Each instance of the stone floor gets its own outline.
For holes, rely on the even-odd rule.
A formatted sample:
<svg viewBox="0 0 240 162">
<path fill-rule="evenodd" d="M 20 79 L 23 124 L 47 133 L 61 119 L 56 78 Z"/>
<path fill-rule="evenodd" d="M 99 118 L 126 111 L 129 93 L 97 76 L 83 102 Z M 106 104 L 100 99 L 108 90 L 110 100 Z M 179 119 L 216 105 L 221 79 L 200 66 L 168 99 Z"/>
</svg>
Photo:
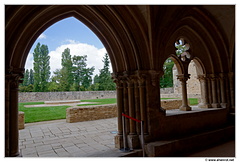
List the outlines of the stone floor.
<svg viewBox="0 0 240 162">
<path fill-rule="evenodd" d="M 25 129 L 19 130 L 19 146 L 20 152 L 23 157 L 114 157 L 123 156 L 127 154 L 115 148 L 114 143 L 114 137 L 116 134 L 117 122 L 117 118 L 112 118 L 108 119 L 104 119 L 91 121 L 72 123 L 66 123 L 66 119 L 60 120 L 56 120 L 44 122 L 25 124 Z M 201 151 L 188 155 L 187 157 L 235 157 L 235 141 L 231 141 L 202 151 Z"/>
<path fill-rule="evenodd" d="M 115 148 L 114 141 L 114 137 L 116 134 L 117 122 L 117 118 L 111 118 L 109 119 L 99 120 L 83 122 L 73 123 L 66 123 L 66 120 L 57 120 L 45 122 L 41 122 L 35 123 L 25 124 L 25 129 L 19 131 L 19 148 L 21 153 L 23 157 L 78 157 L 101 156 L 107 156 L 107 153 L 112 152 L 119 153 L 120 151 Z"/>
</svg>

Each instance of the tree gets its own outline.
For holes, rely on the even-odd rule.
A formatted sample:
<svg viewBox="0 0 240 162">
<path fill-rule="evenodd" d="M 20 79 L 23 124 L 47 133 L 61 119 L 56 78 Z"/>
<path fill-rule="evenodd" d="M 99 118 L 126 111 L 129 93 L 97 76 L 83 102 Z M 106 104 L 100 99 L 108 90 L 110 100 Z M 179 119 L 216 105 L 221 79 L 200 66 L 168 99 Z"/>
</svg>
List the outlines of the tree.
<svg viewBox="0 0 240 162">
<path fill-rule="evenodd" d="M 71 49 L 67 48 L 62 52 L 62 60 L 61 62 L 62 68 L 60 72 L 61 74 L 61 78 L 62 76 L 60 83 L 62 87 L 63 85 L 63 90 L 65 91 L 69 91 L 71 86 L 74 82 L 73 74 L 72 71 L 73 65 L 71 56 L 70 51 L 70 50 Z"/>
<path fill-rule="evenodd" d="M 30 69 L 29 78 L 29 84 L 34 85 L 34 80 L 33 71 L 34 70 Z"/>
<path fill-rule="evenodd" d="M 23 83 L 22 82 L 22 86 L 28 86 L 29 84 L 29 70 L 27 70 L 29 69 L 25 70 Z"/>
<path fill-rule="evenodd" d="M 163 66 L 164 74 L 160 79 L 160 87 L 163 88 L 169 87 L 173 87 L 173 77 L 172 70 L 174 63 L 170 58 L 165 61 Z"/>
<path fill-rule="evenodd" d="M 48 87 L 47 87 L 50 76 L 50 65 L 49 67 L 50 61 L 49 63 L 50 56 L 47 54 L 49 54 L 48 47 L 47 45 L 41 45 L 39 42 L 34 50 L 33 56 L 34 58 L 34 70 L 33 74 L 34 78 L 34 91 L 37 92 L 43 92 L 47 91 Z"/>
<path fill-rule="evenodd" d="M 92 76 L 95 69 L 94 67 L 88 68 L 87 69 L 87 65 L 86 60 L 87 62 L 87 56 L 85 55 L 83 56 L 74 56 L 72 60 L 73 60 L 73 66 L 74 82 L 75 90 L 87 90 L 89 88 L 92 83 Z"/>
<path fill-rule="evenodd" d="M 103 69 L 100 69 L 100 72 L 99 77 L 98 79 L 95 75 L 96 78 L 94 78 L 100 82 L 98 82 L 99 84 L 99 90 L 113 90 L 117 89 L 115 87 L 115 85 L 112 79 L 111 80 L 111 76 L 109 68 L 110 63 L 109 58 L 107 53 L 106 53 L 102 60 L 104 64 Z"/>
</svg>

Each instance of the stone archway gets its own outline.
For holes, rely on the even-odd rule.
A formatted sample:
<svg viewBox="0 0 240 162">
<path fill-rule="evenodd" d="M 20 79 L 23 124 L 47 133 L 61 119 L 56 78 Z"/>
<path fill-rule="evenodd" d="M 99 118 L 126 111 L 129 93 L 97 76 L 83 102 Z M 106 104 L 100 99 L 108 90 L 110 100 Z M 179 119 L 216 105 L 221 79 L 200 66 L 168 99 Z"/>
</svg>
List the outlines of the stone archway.
<svg viewBox="0 0 240 162">
<path fill-rule="evenodd" d="M 152 70 L 151 55 L 146 55 L 146 53 L 150 53 L 146 33 L 145 19 L 133 19 L 126 15 L 131 15 L 138 18 L 143 8 L 139 8 L 135 6 L 57 6 L 6 6 L 6 49 L 5 70 L 6 76 L 5 93 L 6 97 L 5 114 L 6 118 L 5 127 L 5 156 L 19 156 L 18 143 L 18 86 L 23 76 L 25 62 L 29 51 L 32 45 L 41 33 L 50 26 L 56 22 L 68 17 L 72 16 L 84 23 L 87 26 L 97 35 L 104 45 L 109 55 L 112 64 L 113 72 L 113 77 L 117 85 L 118 125 L 118 134 L 115 139 L 116 143 L 116 147 L 120 148 L 123 146 L 122 141 L 122 126 L 121 113 L 124 112 L 145 121 L 145 132 L 147 140 L 156 138 L 159 130 L 155 129 L 154 125 L 158 124 L 159 116 L 165 112 L 155 108 L 160 106 L 159 82 L 160 71 Z M 138 127 L 131 121 L 127 123 L 129 130 L 127 133 L 128 139 L 128 147 L 132 148 L 136 148 L 140 146 Z M 134 114 L 138 111 L 138 115 Z M 139 26 L 134 25 L 139 23 Z"/>
<path fill-rule="evenodd" d="M 73 16 L 81 21 L 86 25 L 97 35 L 104 45 L 109 55 L 113 68 L 113 79 L 117 85 L 118 127 L 118 134 L 115 139 L 116 147 L 121 148 L 123 144 L 121 113 L 124 112 L 133 117 L 143 120 L 145 124 L 144 131 L 145 143 L 158 140 L 169 135 L 179 134 L 183 132 L 187 133 L 196 130 L 200 131 L 211 126 L 218 126 L 227 122 L 228 109 L 230 104 L 230 97 L 234 97 L 233 80 L 235 74 L 230 65 L 229 52 L 228 47 L 233 49 L 234 39 L 229 43 L 229 28 L 234 28 L 234 18 L 235 10 L 234 6 L 160 6 L 74 6 L 70 5 L 62 6 L 56 5 L 48 6 L 44 5 L 32 6 L 10 6 L 6 5 L 5 8 L 5 79 L 5 156 L 19 156 L 18 145 L 18 85 L 23 74 L 25 62 L 30 48 L 40 34 L 48 27 L 58 21 L 67 17 Z M 174 116 L 170 117 L 162 109 L 160 104 L 159 79 L 162 74 L 162 67 L 163 63 L 170 53 L 175 53 L 174 42 L 179 38 L 184 38 L 187 42 L 191 42 L 191 49 L 190 53 L 201 60 L 206 70 L 207 95 L 211 105 L 221 105 L 222 109 L 217 110 L 218 113 L 211 112 L 204 115 L 206 119 L 200 123 L 188 122 L 184 115 L 178 118 L 178 125 L 172 125 Z M 138 148 L 140 144 L 139 135 L 139 126 L 127 120 L 127 143 L 129 148 Z M 192 117 L 199 118 L 203 116 L 191 114 L 187 120 L 191 121 Z M 183 74 L 182 78 L 184 82 L 189 76 Z M 232 61 L 234 59 L 233 54 L 235 51 L 230 49 Z M 217 89 L 220 89 L 221 95 L 217 95 Z M 231 80 L 228 79 L 228 75 L 233 76 Z M 221 12 L 222 18 L 218 16 Z M 229 89 L 229 81 L 231 85 Z"/>
</svg>

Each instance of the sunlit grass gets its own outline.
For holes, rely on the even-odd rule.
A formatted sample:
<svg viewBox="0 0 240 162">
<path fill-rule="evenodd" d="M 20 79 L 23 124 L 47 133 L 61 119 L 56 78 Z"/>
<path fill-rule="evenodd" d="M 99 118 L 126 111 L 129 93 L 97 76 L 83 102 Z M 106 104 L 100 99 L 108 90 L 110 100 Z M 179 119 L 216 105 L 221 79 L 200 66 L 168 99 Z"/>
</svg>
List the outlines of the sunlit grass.
<svg viewBox="0 0 240 162">
<path fill-rule="evenodd" d="M 66 118 L 66 109 L 71 106 L 57 106 L 39 107 L 29 107 L 27 108 L 23 106 L 26 105 L 37 105 L 44 104 L 44 102 L 28 102 L 24 103 L 19 103 L 19 111 L 23 111 L 25 115 L 25 123 L 29 123 L 36 122 L 53 120 L 64 119 Z M 81 102 L 94 102 L 91 104 L 81 104 L 77 106 L 101 105 L 118 103 L 116 98 L 109 98 L 107 99 L 97 99 L 85 100 L 81 100 Z M 198 99 L 196 98 L 189 98 L 190 104 L 191 105 L 197 105 L 198 103 Z M 162 100 L 169 99 L 178 99 L 176 98 L 162 98 Z"/>
</svg>

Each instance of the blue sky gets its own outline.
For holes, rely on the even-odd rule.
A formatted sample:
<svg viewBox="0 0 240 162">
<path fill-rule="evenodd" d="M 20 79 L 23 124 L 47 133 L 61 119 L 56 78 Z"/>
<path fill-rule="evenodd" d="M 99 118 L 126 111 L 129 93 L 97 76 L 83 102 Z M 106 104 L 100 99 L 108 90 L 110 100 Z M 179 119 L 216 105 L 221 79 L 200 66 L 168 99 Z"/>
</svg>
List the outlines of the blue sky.
<svg viewBox="0 0 240 162">
<path fill-rule="evenodd" d="M 73 57 L 73 55 L 87 55 L 88 60 L 87 63 L 89 67 L 95 66 L 95 70 L 94 75 L 98 74 L 100 69 L 103 67 L 102 59 L 106 51 L 103 45 L 96 35 L 86 26 L 82 22 L 78 20 L 73 17 L 69 17 L 58 22 L 54 24 L 45 30 L 34 43 L 29 53 L 28 58 L 25 65 L 25 69 L 33 68 L 33 56 L 32 54 L 37 43 L 39 43 L 47 45 L 49 50 L 50 60 L 51 73 L 57 69 L 61 68 L 61 55 L 65 48 L 70 48 L 70 53 Z"/>
<path fill-rule="evenodd" d="M 33 46 L 32 50 L 33 52 L 35 45 L 36 47 L 36 42 L 40 42 L 42 44 L 47 44 L 49 48 L 49 50 L 53 50 L 60 46 L 60 45 L 65 44 L 67 39 L 71 40 L 75 40 L 80 42 L 82 43 L 86 43 L 92 45 L 93 45 L 98 48 L 102 48 L 104 47 L 103 45 L 96 35 L 86 26 L 80 21 L 74 18 L 74 17 L 71 17 L 64 19 L 54 24 L 44 31 L 43 33 L 46 37 L 47 38 L 38 39 Z"/>
</svg>

